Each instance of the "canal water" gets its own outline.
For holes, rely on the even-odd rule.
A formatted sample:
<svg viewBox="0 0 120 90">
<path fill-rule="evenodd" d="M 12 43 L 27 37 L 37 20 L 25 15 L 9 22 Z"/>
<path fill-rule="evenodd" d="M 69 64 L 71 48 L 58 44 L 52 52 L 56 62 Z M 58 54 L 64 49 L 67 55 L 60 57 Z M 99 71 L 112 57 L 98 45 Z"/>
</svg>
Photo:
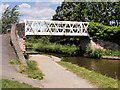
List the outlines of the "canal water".
<svg viewBox="0 0 120 90">
<path fill-rule="evenodd" d="M 82 57 L 74 57 L 66 55 L 61 54 L 47 53 L 47 54 L 56 56 L 62 58 L 63 61 L 70 62 L 74 64 L 76 64 L 80 66 L 81 67 L 83 67 L 87 69 L 92 70 L 96 72 L 100 73 L 109 77 L 111 77 L 117 79 L 118 78 L 118 74 L 120 74 L 118 68 L 118 66 L 119 60 L 115 60 L 101 59 L 88 58 Z"/>
</svg>

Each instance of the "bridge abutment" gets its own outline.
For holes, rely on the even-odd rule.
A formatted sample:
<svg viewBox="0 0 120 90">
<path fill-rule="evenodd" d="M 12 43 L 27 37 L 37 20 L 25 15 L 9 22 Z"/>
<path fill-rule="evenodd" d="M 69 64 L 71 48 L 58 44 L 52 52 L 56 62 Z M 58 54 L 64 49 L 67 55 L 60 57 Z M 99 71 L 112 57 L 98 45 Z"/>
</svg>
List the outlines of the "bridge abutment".
<svg viewBox="0 0 120 90">
<path fill-rule="evenodd" d="M 88 37 L 80 37 L 80 46 L 83 51 L 87 50 L 86 49 L 86 46 L 89 44 L 91 44 L 91 39 Z"/>
</svg>

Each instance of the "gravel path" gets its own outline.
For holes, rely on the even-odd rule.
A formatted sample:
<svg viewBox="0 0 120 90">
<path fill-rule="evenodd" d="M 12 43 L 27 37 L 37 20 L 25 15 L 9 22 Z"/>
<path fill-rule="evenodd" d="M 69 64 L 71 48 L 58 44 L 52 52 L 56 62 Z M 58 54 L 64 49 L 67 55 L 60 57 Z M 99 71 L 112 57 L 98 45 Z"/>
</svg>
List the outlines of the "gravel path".
<svg viewBox="0 0 120 90">
<path fill-rule="evenodd" d="M 33 60 L 37 61 L 38 65 L 38 66 L 43 73 L 44 75 L 45 73 L 45 77 L 44 77 L 45 79 L 41 81 L 42 85 L 44 85 L 45 88 L 94 88 L 93 86 L 88 83 L 85 79 L 81 79 L 81 78 L 77 76 L 73 73 L 69 71 L 68 71 L 64 68 L 56 63 L 55 62 L 55 61 L 59 61 L 60 59 L 56 57 L 52 56 L 52 58 L 49 57 L 44 55 L 30 55 L 32 56 L 31 59 L 32 60 Z"/>
<path fill-rule="evenodd" d="M 40 81 L 29 78 L 25 75 L 18 73 L 15 69 L 10 63 L 9 65 L 9 62 L 11 59 L 16 60 L 16 57 L 13 49 L 9 44 L 9 34 L 4 35 L 0 36 L 1 39 L 2 37 L 2 43 L 0 43 L 0 47 L 1 46 L 3 47 L 1 48 L 0 48 L 0 52 L 2 48 L 2 60 L 1 59 L 2 63 L 0 66 L 3 68 L 1 70 L 0 68 L 0 72 L 2 72 L 2 76 L 0 73 L 0 78 L 13 80 L 17 80 L 17 81 L 26 83 L 32 85 L 36 87 L 38 87 L 42 88 L 43 87 L 40 82 Z"/>
</svg>

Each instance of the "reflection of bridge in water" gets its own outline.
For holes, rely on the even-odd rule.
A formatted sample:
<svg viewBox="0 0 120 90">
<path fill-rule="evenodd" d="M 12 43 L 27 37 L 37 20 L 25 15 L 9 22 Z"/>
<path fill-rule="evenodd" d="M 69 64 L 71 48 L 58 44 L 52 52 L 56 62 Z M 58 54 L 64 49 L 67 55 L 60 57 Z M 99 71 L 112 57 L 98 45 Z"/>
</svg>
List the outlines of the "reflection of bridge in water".
<svg viewBox="0 0 120 90">
<path fill-rule="evenodd" d="M 87 22 L 81 22 L 65 21 L 58 21 L 42 20 L 24 20 L 25 24 L 25 36 L 28 35 L 49 35 L 64 36 L 88 36 L 89 38 L 89 35 L 87 31 L 87 28 L 89 23 Z"/>
</svg>

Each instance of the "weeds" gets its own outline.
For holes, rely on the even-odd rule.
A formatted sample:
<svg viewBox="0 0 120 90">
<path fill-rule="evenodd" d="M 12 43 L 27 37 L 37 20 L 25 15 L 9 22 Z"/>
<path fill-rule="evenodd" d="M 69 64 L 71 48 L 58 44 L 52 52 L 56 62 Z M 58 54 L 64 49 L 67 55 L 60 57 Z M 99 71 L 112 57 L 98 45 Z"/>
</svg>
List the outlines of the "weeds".
<svg viewBox="0 0 120 90">
<path fill-rule="evenodd" d="M 87 53 L 89 57 L 97 58 L 101 58 L 103 56 L 120 56 L 120 51 L 116 50 L 117 51 L 111 50 L 103 50 L 99 48 L 98 48 L 94 50 L 93 50 L 89 44 L 88 44 L 86 48 L 86 53 Z"/>
<path fill-rule="evenodd" d="M 28 75 L 29 78 L 38 79 L 38 80 L 42 80 L 44 75 L 42 73 L 37 67 L 37 63 L 34 61 L 30 60 L 26 60 L 28 66 L 27 67 L 25 66 L 20 66 L 21 71 L 19 72 L 27 75 Z"/>
<path fill-rule="evenodd" d="M 9 62 L 10 64 L 14 65 L 15 64 L 14 60 L 11 59 Z"/>
</svg>

